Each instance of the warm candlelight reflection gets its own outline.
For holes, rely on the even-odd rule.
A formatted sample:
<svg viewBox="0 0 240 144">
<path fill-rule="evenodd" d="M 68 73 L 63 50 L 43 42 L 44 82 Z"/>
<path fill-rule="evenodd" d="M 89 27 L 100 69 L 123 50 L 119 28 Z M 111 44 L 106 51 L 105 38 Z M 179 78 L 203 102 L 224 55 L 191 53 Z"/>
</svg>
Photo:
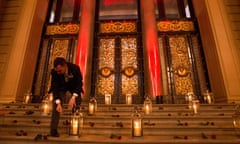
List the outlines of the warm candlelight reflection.
<svg viewBox="0 0 240 144">
<path fill-rule="evenodd" d="M 80 136 L 80 132 L 83 127 L 83 117 L 82 113 L 81 113 L 78 111 L 76 111 L 71 117 L 71 122 L 69 131 L 69 135 L 74 136 Z"/>
<path fill-rule="evenodd" d="M 107 105 L 111 104 L 111 95 L 109 94 L 105 94 L 105 104 L 109 104 Z"/>
<path fill-rule="evenodd" d="M 130 94 L 126 94 L 126 104 L 132 104 L 132 95 Z"/>
<path fill-rule="evenodd" d="M 192 106 L 193 112 L 194 114 L 198 114 L 199 107 L 200 105 L 199 100 L 193 100 L 192 102 Z"/>
<path fill-rule="evenodd" d="M 203 95 L 204 97 L 204 101 L 206 104 L 210 104 L 214 103 L 214 98 L 213 93 L 212 93 L 207 90 Z"/>
<path fill-rule="evenodd" d="M 89 100 L 88 113 L 90 115 L 96 114 L 95 113 L 97 110 L 97 102 L 95 97 L 93 97 Z"/>
<path fill-rule="evenodd" d="M 50 105 L 48 100 L 43 100 L 42 103 L 42 114 L 44 115 L 48 115 L 50 112 Z"/>
<path fill-rule="evenodd" d="M 136 111 L 133 115 L 132 118 L 132 136 L 135 137 L 141 137 L 143 134 L 142 123 L 142 119 L 140 114 Z"/>
<path fill-rule="evenodd" d="M 149 96 L 147 96 L 144 101 L 144 105 L 143 110 L 144 108 L 144 113 L 147 115 L 151 113 L 152 111 L 152 102 Z"/>
</svg>

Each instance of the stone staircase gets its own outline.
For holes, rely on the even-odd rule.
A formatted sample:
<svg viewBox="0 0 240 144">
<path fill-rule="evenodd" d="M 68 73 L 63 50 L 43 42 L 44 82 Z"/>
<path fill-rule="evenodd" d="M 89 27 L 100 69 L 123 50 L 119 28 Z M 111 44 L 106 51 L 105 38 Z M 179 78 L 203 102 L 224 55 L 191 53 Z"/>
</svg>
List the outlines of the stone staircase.
<svg viewBox="0 0 240 144">
<path fill-rule="evenodd" d="M 98 110 L 96 114 L 91 116 L 87 114 L 88 108 L 87 104 L 82 104 L 81 109 L 84 114 L 84 125 L 81 136 L 79 138 L 70 136 L 68 134 L 68 124 L 71 113 L 66 104 L 64 107 L 64 112 L 61 117 L 59 128 L 60 137 L 56 138 L 48 136 L 49 132 L 50 115 L 43 115 L 40 108 L 40 104 L 27 104 L 13 103 L 9 104 L 0 104 L 0 143 L 5 144 L 30 144 L 36 142 L 40 144 L 57 144 L 66 143 L 70 144 L 81 143 L 119 143 L 123 144 L 127 143 L 146 144 L 180 143 L 201 144 L 240 144 L 240 138 L 236 134 L 232 122 L 232 116 L 235 110 L 235 104 L 201 104 L 198 116 L 192 114 L 192 113 L 185 104 L 153 104 L 153 113 L 144 116 L 140 108 L 140 111 L 143 116 L 143 137 L 137 138 L 132 138 L 131 133 L 131 116 L 137 106 L 142 107 L 142 105 L 130 105 L 120 104 L 104 105 L 102 104 L 98 105 Z M 43 137 L 35 139 L 38 134 Z"/>
</svg>

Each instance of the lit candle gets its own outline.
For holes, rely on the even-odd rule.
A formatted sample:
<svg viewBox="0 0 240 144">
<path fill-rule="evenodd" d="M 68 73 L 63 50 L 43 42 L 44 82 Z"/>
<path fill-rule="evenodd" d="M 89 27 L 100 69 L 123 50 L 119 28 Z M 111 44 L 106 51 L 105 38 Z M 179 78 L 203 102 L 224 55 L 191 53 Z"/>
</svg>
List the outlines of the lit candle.
<svg viewBox="0 0 240 144">
<path fill-rule="evenodd" d="M 196 114 L 198 113 L 199 103 L 199 101 L 197 100 L 196 100 L 192 101 L 192 103 L 193 113 Z"/>
<path fill-rule="evenodd" d="M 89 103 L 89 114 L 94 114 L 94 104 L 93 103 Z"/>
<path fill-rule="evenodd" d="M 150 108 L 148 104 L 146 104 L 145 107 L 145 114 L 150 114 Z"/>
<path fill-rule="evenodd" d="M 111 104 L 111 95 L 110 94 L 106 94 L 105 97 L 105 104 Z"/>
<path fill-rule="evenodd" d="M 49 107 L 47 103 L 45 103 L 43 107 L 43 112 L 44 114 L 48 114 L 49 112 Z"/>
<path fill-rule="evenodd" d="M 73 135 L 77 135 L 78 133 L 78 120 L 77 119 L 73 119 L 72 122 L 72 133 Z"/>
<path fill-rule="evenodd" d="M 208 93 L 207 98 L 208 105 L 209 104 L 213 103 L 212 102 L 211 97 Z"/>
<path fill-rule="evenodd" d="M 30 98 L 30 95 L 26 95 L 25 99 L 25 103 L 28 103 Z"/>
<path fill-rule="evenodd" d="M 134 121 L 134 136 L 141 136 L 141 125 L 139 121 Z"/>
<path fill-rule="evenodd" d="M 193 110 L 194 114 L 197 114 L 197 106 L 194 102 L 193 106 Z"/>
<path fill-rule="evenodd" d="M 126 104 L 132 104 L 132 98 L 131 94 L 127 94 L 126 97 Z"/>
<path fill-rule="evenodd" d="M 53 94 L 51 93 L 49 96 L 49 102 L 52 102 L 53 98 Z"/>
</svg>

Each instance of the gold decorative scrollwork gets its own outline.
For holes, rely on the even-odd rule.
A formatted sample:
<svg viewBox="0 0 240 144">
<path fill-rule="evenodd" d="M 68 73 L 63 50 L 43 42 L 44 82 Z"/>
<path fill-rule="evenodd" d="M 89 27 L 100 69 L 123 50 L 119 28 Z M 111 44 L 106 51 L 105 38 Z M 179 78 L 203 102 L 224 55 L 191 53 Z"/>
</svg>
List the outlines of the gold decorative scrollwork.
<svg viewBox="0 0 240 144">
<path fill-rule="evenodd" d="M 122 57 L 121 66 L 121 70 L 123 71 L 122 80 L 122 95 L 130 94 L 134 95 L 138 95 L 138 76 L 136 73 L 137 68 L 138 70 L 137 57 L 137 41 L 135 37 L 130 37 L 128 38 L 121 38 L 121 59 Z"/>
<path fill-rule="evenodd" d="M 157 27 L 158 31 L 163 32 L 169 32 L 184 31 L 193 31 L 195 30 L 194 25 L 195 24 L 191 21 L 160 21 L 157 23 Z"/>
<path fill-rule="evenodd" d="M 112 74 L 112 70 L 114 70 L 115 66 L 114 60 L 115 56 L 115 39 L 111 38 L 104 38 L 99 40 L 99 44 L 98 59 L 99 60 L 98 65 L 99 65 L 98 68 L 99 74 L 97 77 L 97 95 L 105 95 L 106 93 L 109 94 L 113 95 L 114 93 L 114 84 L 115 76 L 116 75 Z"/>
<path fill-rule="evenodd" d="M 101 23 L 100 24 L 100 33 L 125 33 L 136 32 L 137 29 L 136 22 L 103 22 Z"/>
<path fill-rule="evenodd" d="M 79 30 L 79 25 L 77 24 L 62 24 L 58 25 L 59 24 L 55 25 L 48 25 L 46 31 L 46 35 L 51 35 L 60 34 L 58 35 L 65 34 L 78 34 Z"/>
<path fill-rule="evenodd" d="M 172 36 L 170 37 L 169 38 L 169 43 L 171 56 L 172 68 L 174 71 L 173 76 L 176 95 L 185 95 L 187 92 L 192 91 L 193 91 L 193 81 L 190 74 L 192 69 L 192 68 L 188 52 L 187 40 L 185 36 Z"/>
</svg>

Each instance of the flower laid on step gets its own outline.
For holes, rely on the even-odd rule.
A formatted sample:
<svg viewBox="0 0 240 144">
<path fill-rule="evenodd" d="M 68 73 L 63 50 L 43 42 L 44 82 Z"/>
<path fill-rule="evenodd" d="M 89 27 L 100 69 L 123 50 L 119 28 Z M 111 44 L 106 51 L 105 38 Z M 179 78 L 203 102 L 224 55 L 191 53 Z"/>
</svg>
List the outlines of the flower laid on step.
<svg viewBox="0 0 240 144">
<path fill-rule="evenodd" d="M 172 137 L 175 139 L 183 139 L 187 140 L 188 138 L 188 136 L 178 136 L 176 135 Z"/>
<path fill-rule="evenodd" d="M 11 111 L 7 114 L 17 114 L 15 112 Z"/>
<path fill-rule="evenodd" d="M 221 114 L 217 114 L 220 116 L 224 116 L 224 113 L 219 113 Z"/>
<path fill-rule="evenodd" d="M 118 109 L 115 107 L 113 107 L 112 110 L 116 111 Z"/>
<path fill-rule="evenodd" d="M 183 123 L 179 120 L 177 120 L 177 126 L 188 126 L 188 122 Z"/>
<path fill-rule="evenodd" d="M 28 111 L 27 112 L 26 110 L 25 115 L 32 115 L 34 112 L 30 110 Z"/>
<path fill-rule="evenodd" d="M 208 139 L 209 138 L 206 134 L 202 133 L 201 132 L 201 137 L 204 139 Z M 216 135 L 214 134 L 213 133 L 210 137 L 212 138 L 210 139 L 216 139 Z"/>
<path fill-rule="evenodd" d="M 81 107 L 81 110 L 85 110 L 85 107 Z"/>
<path fill-rule="evenodd" d="M 67 126 L 71 124 L 69 120 L 65 120 L 64 122 L 63 120 L 63 125 L 67 125 Z"/>
<path fill-rule="evenodd" d="M 16 132 L 16 136 L 27 136 L 27 132 L 26 132 L 22 130 Z"/>
<path fill-rule="evenodd" d="M 10 106 L 6 106 L 6 108 L 10 108 Z"/>
<path fill-rule="evenodd" d="M 219 106 L 215 108 L 219 109 L 223 109 L 222 108 L 221 106 Z"/>
<path fill-rule="evenodd" d="M 150 123 L 150 121 L 146 122 L 144 122 L 144 125 L 149 126 L 155 126 L 157 124 L 153 123 Z"/>
<path fill-rule="evenodd" d="M 42 123 L 41 122 L 36 120 L 33 120 L 33 123 L 38 124 Z"/>
<path fill-rule="evenodd" d="M 121 140 L 122 138 L 122 136 L 120 135 L 112 134 L 111 133 L 109 138 L 112 139 L 117 139 Z"/>
<path fill-rule="evenodd" d="M 207 126 L 211 123 L 207 121 L 208 122 L 200 122 L 199 125 L 206 126 Z"/>
<path fill-rule="evenodd" d="M 19 105 L 18 108 L 25 108 L 25 106 Z"/>
<path fill-rule="evenodd" d="M 117 126 L 122 128 L 123 127 L 123 123 L 121 122 L 116 122 L 116 126 Z"/>
<path fill-rule="evenodd" d="M 12 123 L 17 123 L 18 121 L 17 120 L 13 120 Z"/>
<path fill-rule="evenodd" d="M 5 113 L 3 109 L 0 109 L 0 115 L 4 115 Z"/>
<path fill-rule="evenodd" d="M 168 112 L 168 116 L 171 116 L 170 112 L 169 114 Z"/>
<path fill-rule="evenodd" d="M 161 106 L 157 109 L 162 110 L 165 108 Z"/>
<path fill-rule="evenodd" d="M 118 115 L 112 115 L 112 117 L 120 117 L 120 115 L 116 114 Z"/>
<path fill-rule="evenodd" d="M 93 122 L 89 122 L 90 127 L 94 127 L 95 123 Z"/>
<path fill-rule="evenodd" d="M 212 134 L 214 135 L 211 135 L 212 140 L 213 139 L 216 139 L 216 135 Z"/>
<path fill-rule="evenodd" d="M 48 135 L 37 134 L 34 138 L 35 141 L 46 140 L 48 140 Z"/>
</svg>

